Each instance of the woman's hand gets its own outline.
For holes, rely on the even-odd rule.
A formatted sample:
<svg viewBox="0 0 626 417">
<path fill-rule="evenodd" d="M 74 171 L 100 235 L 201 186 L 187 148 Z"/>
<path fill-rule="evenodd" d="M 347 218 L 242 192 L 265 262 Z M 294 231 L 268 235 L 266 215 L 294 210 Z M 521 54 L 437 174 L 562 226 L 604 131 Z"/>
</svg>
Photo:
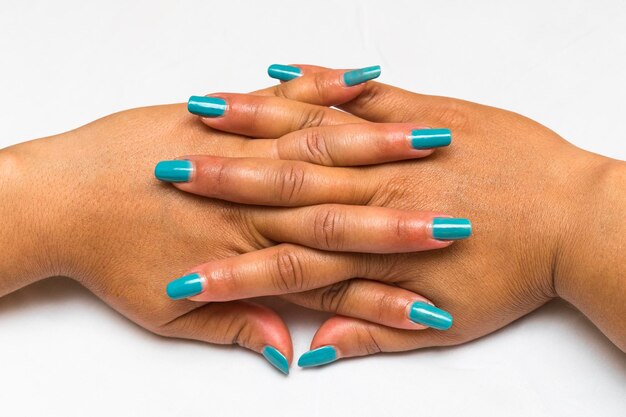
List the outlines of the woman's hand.
<svg viewBox="0 0 626 417">
<path fill-rule="evenodd" d="M 237 161 L 248 162 L 272 156 L 274 142 L 281 153 L 302 152 L 297 135 L 278 141 L 254 142 L 240 136 L 220 134 L 199 123 L 180 104 L 131 110 L 110 116 L 71 132 L 0 150 L 0 187 L 4 201 L 0 208 L 3 227 L 0 233 L 0 296 L 49 275 L 66 275 L 79 281 L 126 317 L 159 334 L 218 343 L 236 343 L 263 354 L 276 366 L 286 373 L 293 354 L 288 330 L 280 318 L 268 308 L 247 301 L 216 302 L 276 291 L 272 286 L 257 287 L 243 281 L 231 286 L 216 286 L 199 296 L 204 302 L 172 301 L 164 292 L 169 279 L 184 274 L 192 265 L 237 256 L 265 261 L 264 277 L 271 277 L 282 292 L 315 289 L 340 279 L 348 270 L 359 271 L 375 264 L 364 254 L 341 255 L 334 250 L 383 252 L 434 249 L 447 246 L 453 242 L 434 238 L 432 224 L 434 217 L 447 217 L 445 212 L 423 212 L 330 205 L 307 208 L 273 209 L 225 203 L 183 194 L 154 179 L 152 174 L 156 161 L 183 154 L 212 154 L 214 159 L 199 161 L 197 166 L 214 173 L 231 156 L 248 157 Z M 361 313 L 373 321 L 415 329 L 425 327 L 411 322 L 405 310 L 382 311 L 379 305 L 371 304 Z M 393 301 L 397 307 L 428 300 L 410 291 L 373 282 L 372 296 Z M 430 152 L 406 148 L 362 156 L 372 162 L 427 156 Z M 187 277 L 168 289 L 173 297 L 188 296 L 201 281 Z M 353 225 L 344 236 L 331 234 L 334 216 L 344 212 Z M 320 266 L 330 272 L 302 278 L 297 268 Z M 354 157 L 345 143 L 333 153 L 346 164 Z M 179 176 L 189 171 L 161 164 L 161 174 Z M 323 176 L 346 175 L 326 167 Z M 223 184 L 220 192 L 227 193 L 237 183 Z M 233 266 L 230 285 L 240 272 Z M 385 279 L 372 269 L 371 278 Z M 282 190 L 288 193 L 288 181 Z M 345 120 L 339 114 L 336 122 Z"/>
<path fill-rule="evenodd" d="M 261 137 L 292 136 L 297 129 L 323 126 L 314 133 L 316 152 L 289 157 L 325 165 L 333 160 L 328 154 L 337 141 L 350 141 L 348 122 L 364 133 L 368 126 L 378 133 L 388 125 L 362 125 L 365 120 L 389 123 L 413 123 L 423 128 L 450 128 L 455 145 L 435 153 L 427 161 L 414 161 L 351 169 L 352 185 L 339 178 L 341 192 L 334 193 L 335 182 L 319 180 L 318 170 L 303 170 L 298 182 L 305 191 L 287 199 L 254 191 L 260 185 L 258 178 L 285 176 L 279 165 L 270 161 L 223 171 L 219 182 L 237 181 L 239 188 L 253 191 L 244 195 L 215 192 L 211 185 L 193 190 L 198 193 L 252 204 L 303 205 L 322 203 L 338 197 L 342 203 L 410 210 L 435 210 L 473 219 L 477 235 L 468 241 L 439 251 L 372 257 L 390 284 L 419 293 L 455 316 L 454 326 L 446 332 L 434 330 L 417 331 L 395 329 L 366 321 L 338 316 L 329 320 L 320 328 L 311 345 L 313 351 L 303 356 L 302 365 L 317 365 L 337 358 L 363 355 L 380 351 L 395 351 L 462 343 L 489 333 L 536 309 L 554 296 L 562 296 L 584 311 L 622 350 L 626 348 L 626 324 L 616 316 L 608 315 L 603 311 L 624 312 L 623 252 L 625 231 L 624 217 L 610 207 L 625 207 L 624 164 L 582 151 L 539 124 L 514 113 L 449 98 L 418 95 L 377 83 L 368 83 L 356 98 L 346 98 L 341 88 L 319 80 L 339 78 L 344 71 L 325 71 L 316 67 L 300 66 L 302 77 L 250 96 L 219 94 L 227 110 L 218 117 L 203 117 L 203 122 L 213 128 Z M 371 282 L 359 279 L 344 281 L 331 286 L 285 297 L 304 306 L 360 317 L 359 310 L 372 302 L 367 289 Z M 335 229 L 346 230 L 348 223 L 342 217 L 333 224 Z M 322 106 L 339 104 L 353 116 Z M 355 277 L 368 278 L 367 271 L 358 271 Z M 261 130 L 270 119 L 271 132 Z M 602 266 L 595 264 L 598 256 L 603 256 Z"/>
</svg>

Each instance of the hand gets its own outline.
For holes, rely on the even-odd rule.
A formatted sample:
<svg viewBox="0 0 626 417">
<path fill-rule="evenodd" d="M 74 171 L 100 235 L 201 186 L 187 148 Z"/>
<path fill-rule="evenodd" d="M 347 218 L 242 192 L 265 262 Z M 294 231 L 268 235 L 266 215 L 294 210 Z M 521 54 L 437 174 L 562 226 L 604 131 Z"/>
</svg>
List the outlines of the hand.
<svg viewBox="0 0 626 417">
<path fill-rule="evenodd" d="M 5 202 L 0 209 L 3 226 L 0 236 L 0 296 L 29 283 L 53 275 L 64 275 L 76 279 L 125 316 L 155 333 L 216 343 L 237 343 L 265 355 L 285 373 L 292 358 L 292 346 L 288 331 L 281 319 L 268 308 L 249 302 L 199 303 L 185 300 L 174 302 L 164 294 L 167 281 L 197 263 L 226 258 L 245 253 L 267 261 L 267 274 L 280 286 L 293 257 L 310 259 L 330 270 L 335 264 L 344 269 L 368 266 L 367 255 L 353 253 L 351 263 L 334 252 L 339 242 L 326 235 L 324 219 L 341 209 L 350 214 L 353 225 L 341 247 L 345 250 L 387 251 L 391 249 L 406 251 L 445 247 L 453 242 L 433 239 L 430 234 L 431 218 L 444 213 L 358 208 L 357 212 L 340 205 L 315 207 L 308 209 L 271 209 L 230 204 L 181 194 L 154 179 L 152 173 L 155 162 L 174 154 L 199 153 L 228 156 L 269 157 L 273 141 L 253 142 L 238 136 L 220 134 L 200 124 L 179 105 L 137 109 L 115 114 L 68 133 L 19 145 L 0 152 L 0 187 Z M 428 301 L 415 293 L 376 283 L 371 294 L 401 302 Z M 300 289 L 317 288 L 331 281 L 332 274 L 301 283 Z M 301 152 L 295 137 L 274 142 L 288 148 L 287 152 Z M 186 284 L 172 289 L 172 296 L 187 292 L 195 283 L 186 278 Z M 385 316 L 376 304 L 365 311 L 376 322 L 376 316 Z M 415 158 L 429 155 L 429 151 L 409 151 L 403 157 Z M 420 328 L 402 315 L 402 325 Z M 376 158 L 395 159 L 394 155 L 381 152 Z M 292 242 L 276 246 L 276 242 Z"/>
<path fill-rule="evenodd" d="M 610 206 L 624 207 L 624 164 L 579 150 L 545 127 L 514 113 L 453 99 L 419 95 L 376 83 L 368 83 L 358 97 L 348 100 L 340 107 L 356 115 L 345 123 L 381 122 L 411 123 L 438 128 L 450 128 L 454 137 L 453 146 L 430 157 L 427 164 L 417 161 L 358 168 L 349 187 L 342 179 L 342 203 L 417 210 L 430 209 L 470 218 L 476 227 L 476 237 L 441 251 L 377 257 L 388 283 L 422 294 L 455 316 L 454 326 L 444 333 L 433 329 L 418 332 L 392 328 L 353 318 L 333 317 L 320 328 L 311 345 L 313 352 L 305 356 L 304 364 L 318 364 L 332 359 L 385 351 L 395 351 L 462 343 L 489 333 L 530 312 L 557 295 L 567 299 L 583 311 L 623 350 L 626 346 L 626 331 L 624 322 L 602 311 L 624 311 L 624 284 L 619 271 L 620 245 L 624 244 L 624 220 Z M 322 80 L 338 79 L 343 71 L 326 71 L 317 67 L 301 66 L 302 77 L 250 96 L 219 94 L 229 109 L 220 117 L 201 119 L 212 128 L 264 137 L 286 135 L 301 127 L 294 120 L 308 120 L 325 127 L 314 134 L 318 156 L 292 157 L 324 164 L 333 160 L 329 150 L 349 127 L 337 125 L 336 117 L 346 114 L 319 106 L 341 104 L 337 87 Z M 286 296 L 290 300 L 309 307 L 358 316 L 358 309 L 372 302 L 363 288 L 369 281 L 349 280 L 325 288 Z M 253 204 L 300 205 L 327 203 L 334 185 L 308 173 L 300 180 L 304 189 L 315 189 L 315 198 L 304 192 L 287 200 L 256 195 L 236 196 L 216 193 L 200 185 L 194 192 Z M 228 170 L 219 181 L 237 181 L 242 188 L 259 184 L 258 178 L 280 175 L 278 170 L 250 168 Z M 246 131 L 246 125 L 262 126 L 271 119 L 272 133 Z M 614 254 L 604 261 L 599 274 L 594 258 L 604 253 Z M 583 235 L 592 248 L 581 244 Z M 290 99 L 308 101 L 308 106 Z M 601 226 L 606 223 L 616 226 L 610 229 Z M 373 129 L 381 129 L 381 125 L 368 125 Z M 341 221 L 334 227 L 343 230 Z M 610 290 L 615 296 L 605 297 Z"/>
</svg>

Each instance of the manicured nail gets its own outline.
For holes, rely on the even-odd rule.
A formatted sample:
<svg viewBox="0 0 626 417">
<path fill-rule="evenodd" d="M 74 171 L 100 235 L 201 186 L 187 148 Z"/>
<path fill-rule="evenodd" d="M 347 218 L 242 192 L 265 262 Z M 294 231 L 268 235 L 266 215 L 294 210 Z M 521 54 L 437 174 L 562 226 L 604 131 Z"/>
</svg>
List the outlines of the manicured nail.
<svg viewBox="0 0 626 417">
<path fill-rule="evenodd" d="M 169 161 L 161 161 L 156 165 L 154 173 L 157 179 L 168 182 L 189 182 L 193 169 L 192 161 L 182 160 L 171 160 Z"/>
<path fill-rule="evenodd" d="M 219 117 L 224 115 L 227 107 L 226 101 L 224 99 L 216 97 L 196 96 L 191 96 L 188 102 L 188 110 L 190 113 L 204 117 Z"/>
<path fill-rule="evenodd" d="M 451 130 L 444 128 L 439 129 L 417 129 L 412 131 L 409 137 L 411 145 L 414 149 L 427 149 L 448 146 L 451 142 Z"/>
<path fill-rule="evenodd" d="M 303 74 L 300 68 L 292 66 L 276 64 L 271 64 L 268 69 L 268 75 L 272 78 L 284 81 L 288 81 L 299 77 Z"/>
<path fill-rule="evenodd" d="M 425 302 L 416 302 L 411 305 L 409 316 L 410 320 L 416 323 L 440 330 L 448 330 L 452 325 L 453 320 L 451 314 Z"/>
<path fill-rule="evenodd" d="M 453 240 L 464 239 L 470 237 L 472 233 L 472 226 L 469 219 L 461 218 L 445 218 L 442 217 L 438 218 L 434 218 L 432 225 L 432 234 L 434 239 L 441 240 Z"/>
<path fill-rule="evenodd" d="M 298 362 L 298 366 L 305 368 L 308 367 L 314 367 L 331 363 L 337 360 L 337 353 L 336 349 L 332 346 L 322 346 L 322 347 L 309 351 L 305 353 L 299 358 Z"/>
<path fill-rule="evenodd" d="M 285 356 L 279 351 L 275 348 L 268 345 L 263 348 L 262 353 L 266 360 L 276 368 L 282 372 L 287 375 L 289 374 L 289 365 L 287 360 Z"/>
<path fill-rule="evenodd" d="M 354 70 L 344 73 L 344 83 L 348 86 L 352 86 L 363 83 L 370 80 L 374 79 L 380 76 L 381 72 L 381 66 L 378 65 Z"/>
<path fill-rule="evenodd" d="M 199 274 L 194 273 L 176 279 L 170 282 L 167 286 L 167 295 L 171 298 L 175 300 L 187 298 L 201 293 L 203 289 L 202 284 L 203 279 Z"/>
</svg>

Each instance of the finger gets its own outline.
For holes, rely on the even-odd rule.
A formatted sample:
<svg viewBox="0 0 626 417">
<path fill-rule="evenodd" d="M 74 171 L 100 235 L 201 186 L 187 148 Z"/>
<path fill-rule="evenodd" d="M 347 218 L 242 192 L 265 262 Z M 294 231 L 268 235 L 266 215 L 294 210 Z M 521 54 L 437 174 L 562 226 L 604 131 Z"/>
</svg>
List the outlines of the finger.
<svg viewBox="0 0 626 417">
<path fill-rule="evenodd" d="M 301 292 L 323 287 L 356 277 L 360 277 L 384 281 L 394 276 L 384 258 L 374 258 L 368 255 L 322 251 L 291 244 L 281 244 L 271 247 L 229 258 L 214 261 L 200 265 L 192 269 L 185 275 L 170 282 L 167 287 L 167 295 L 173 299 L 187 298 L 194 301 L 205 302 L 226 301 L 256 297 Z M 350 293 L 354 301 L 365 301 L 368 296 L 372 302 L 387 297 L 395 302 L 393 311 L 386 312 L 386 323 L 400 324 L 404 327 L 416 328 L 406 320 L 420 313 L 411 306 L 415 301 L 428 302 L 423 297 L 417 296 L 409 291 L 393 287 L 369 285 L 367 281 L 351 281 L 354 286 L 354 294 Z M 323 305 L 330 300 L 332 294 L 341 290 L 342 294 L 350 290 L 350 286 L 325 288 L 321 293 L 313 293 L 307 298 Z M 342 310 L 347 307 L 337 306 Z M 365 311 L 374 311 L 361 308 Z"/>
<path fill-rule="evenodd" d="M 452 240 L 468 238 L 472 232 L 471 222 L 467 219 L 445 217 L 442 213 L 407 211 L 380 207 L 350 206 L 335 204 L 325 204 L 309 207 L 304 207 L 287 210 L 283 209 L 259 209 L 250 214 L 248 220 L 260 235 L 275 242 L 293 243 L 317 249 L 334 251 L 372 253 L 403 253 L 442 248 L 449 245 Z"/>
<path fill-rule="evenodd" d="M 463 108 L 472 103 L 445 97 L 418 94 L 395 87 L 377 82 L 367 82 L 360 87 L 359 94 L 349 101 L 343 102 L 337 102 L 339 108 L 362 119 L 374 122 L 408 122 L 417 120 L 431 126 L 448 126 L 454 128 L 460 128 L 464 126 L 467 120 Z M 315 97 L 315 91 L 307 79 L 329 71 L 343 71 L 341 70 L 332 70 L 322 67 L 298 64 L 297 67 L 302 69 L 302 76 L 293 82 L 283 84 L 258 91 L 254 94 L 273 95 L 312 104 L 324 104 L 323 97 L 332 97 L 333 87 L 326 91 L 320 91 Z M 323 89 L 325 84 L 318 84 Z"/>
<path fill-rule="evenodd" d="M 187 157 L 183 160 L 165 161 L 159 162 L 155 169 L 155 176 L 162 181 L 172 182 L 176 187 L 184 191 L 208 197 L 239 203 L 272 206 L 303 206 L 331 202 L 355 204 L 363 204 L 371 199 L 379 188 L 378 179 L 357 172 L 350 168 L 333 168 L 297 161 L 257 158 L 233 158 L 197 155 Z"/>
<path fill-rule="evenodd" d="M 257 95 L 270 95 L 287 98 L 299 96 L 299 101 L 326 106 L 331 106 L 344 103 L 353 99 L 363 92 L 366 82 L 378 77 L 381 73 L 380 66 L 375 66 L 352 70 L 320 70 L 316 67 L 295 65 L 291 66 L 273 64 L 268 69 L 268 76 L 284 81 L 289 81 L 267 89 L 256 92 Z"/>
<path fill-rule="evenodd" d="M 452 325 L 452 317 L 449 313 L 434 306 L 432 302 L 420 295 L 392 285 L 363 279 L 353 279 L 338 282 L 326 287 L 308 291 L 289 294 L 285 294 L 282 298 L 305 307 L 360 319 L 394 328 L 413 330 L 424 329 L 429 327 L 441 330 L 448 330 Z"/>
<path fill-rule="evenodd" d="M 378 164 L 402 160 L 421 158 L 430 155 L 434 148 L 448 146 L 451 141 L 451 134 L 449 129 L 430 129 L 424 126 L 413 124 L 388 124 L 361 123 L 314 127 L 292 132 L 276 140 L 257 140 L 245 142 L 244 154 L 288 160 L 297 160 L 327 166 L 357 166 Z"/>
<path fill-rule="evenodd" d="M 271 364 L 285 374 L 289 374 L 289 366 L 293 357 L 293 349 L 290 335 L 287 327 L 283 321 L 275 312 L 264 306 L 248 302 L 232 302 L 228 303 L 213 303 L 202 306 L 172 321 L 158 329 L 158 333 L 166 336 L 197 340 L 210 343 L 221 344 L 236 344 L 262 354 Z"/>
<path fill-rule="evenodd" d="M 395 329 L 362 320 L 340 316 L 336 316 L 326 321 L 317 331 L 311 343 L 311 350 L 303 354 L 298 361 L 299 367 L 314 367 L 330 363 L 342 358 L 370 355 L 381 352 L 393 352 L 413 350 L 427 347 L 454 344 L 454 338 L 444 331 L 429 329 L 418 331 Z"/>
<path fill-rule="evenodd" d="M 321 287 L 360 275 L 375 276 L 372 268 L 366 272 L 364 255 L 321 251 L 291 244 L 281 244 L 271 247 L 229 258 L 214 261 L 192 268 L 188 274 L 169 283 L 166 290 L 170 297 L 175 299 L 188 298 L 194 301 L 225 301 L 280 294 L 308 290 Z"/>
<path fill-rule="evenodd" d="M 220 93 L 209 96 L 192 96 L 188 103 L 188 109 L 191 113 L 201 116 L 201 120 L 210 127 L 219 130 L 259 138 L 277 138 L 292 131 L 315 126 L 339 124 L 361 121 L 359 118 L 331 108 L 294 101 L 279 97 L 267 97 L 243 94 Z"/>
</svg>

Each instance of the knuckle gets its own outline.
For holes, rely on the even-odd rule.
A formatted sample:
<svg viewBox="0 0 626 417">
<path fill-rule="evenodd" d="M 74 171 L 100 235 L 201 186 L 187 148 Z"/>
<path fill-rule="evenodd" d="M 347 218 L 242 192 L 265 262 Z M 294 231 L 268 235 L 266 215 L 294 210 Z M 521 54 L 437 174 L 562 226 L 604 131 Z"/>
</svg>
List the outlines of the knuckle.
<svg viewBox="0 0 626 417">
<path fill-rule="evenodd" d="M 333 250 L 342 250 L 345 246 L 345 240 L 346 234 L 345 230 L 346 216 L 345 210 L 335 205 L 331 205 L 317 210 L 313 222 L 313 237 L 318 246 Z"/>
<path fill-rule="evenodd" d="M 376 354 L 382 351 L 381 347 L 378 342 L 375 335 L 372 332 L 369 326 L 366 326 L 363 331 L 357 332 L 357 341 L 358 345 L 362 347 L 363 351 L 368 355 Z"/>
<path fill-rule="evenodd" d="M 324 136 L 319 129 L 314 128 L 304 130 L 304 137 L 301 142 L 303 149 L 303 153 L 307 160 L 313 163 L 320 165 L 333 166 L 335 165 L 332 157 L 329 151 L 326 140 Z"/>
<path fill-rule="evenodd" d="M 432 113 L 436 120 L 444 126 L 452 128 L 456 130 L 464 130 L 469 124 L 469 114 L 466 109 L 466 105 L 458 101 L 447 98 L 443 104 L 432 109 Z"/>
<path fill-rule="evenodd" d="M 306 176 L 306 171 L 301 164 L 291 163 L 285 163 L 281 169 L 277 170 L 272 181 L 273 185 L 273 188 L 277 194 L 278 200 L 285 203 L 291 203 L 298 199 L 302 191 Z"/>
<path fill-rule="evenodd" d="M 324 311 L 335 312 L 340 312 L 345 305 L 346 297 L 352 284 L 350 281 L 344 281 L 329 286 L 323 289 L 319 300 L 321 309 Z"/>
<path fill-rule="evenodd" d="M 304 113 L 300 122 L 300 129 L 312 127 L 317 127 L 323 125 L 327 116 L 326 108 L 322 107 L 313 107 L 308 111 Z"/>
<path fill-rule="evenodd" d="M 389 312 L 397 311 L 398 307 L 398 302 L 397 298 L 389 294 L 383 294 L 377 299 L 376 317 L 378 323 L 385 323 L 384 319 L 389 316 Z"/>
<path fill-rule="evenodd" d="M 299 292 L 305 289 L 307 284 L 304 267 L 300 257 L 293 248 L 287 246 L 279 250 L 274 257 L 274 271 L 272 275 L 274 287 L 282 292 Z"/>
</svg>

